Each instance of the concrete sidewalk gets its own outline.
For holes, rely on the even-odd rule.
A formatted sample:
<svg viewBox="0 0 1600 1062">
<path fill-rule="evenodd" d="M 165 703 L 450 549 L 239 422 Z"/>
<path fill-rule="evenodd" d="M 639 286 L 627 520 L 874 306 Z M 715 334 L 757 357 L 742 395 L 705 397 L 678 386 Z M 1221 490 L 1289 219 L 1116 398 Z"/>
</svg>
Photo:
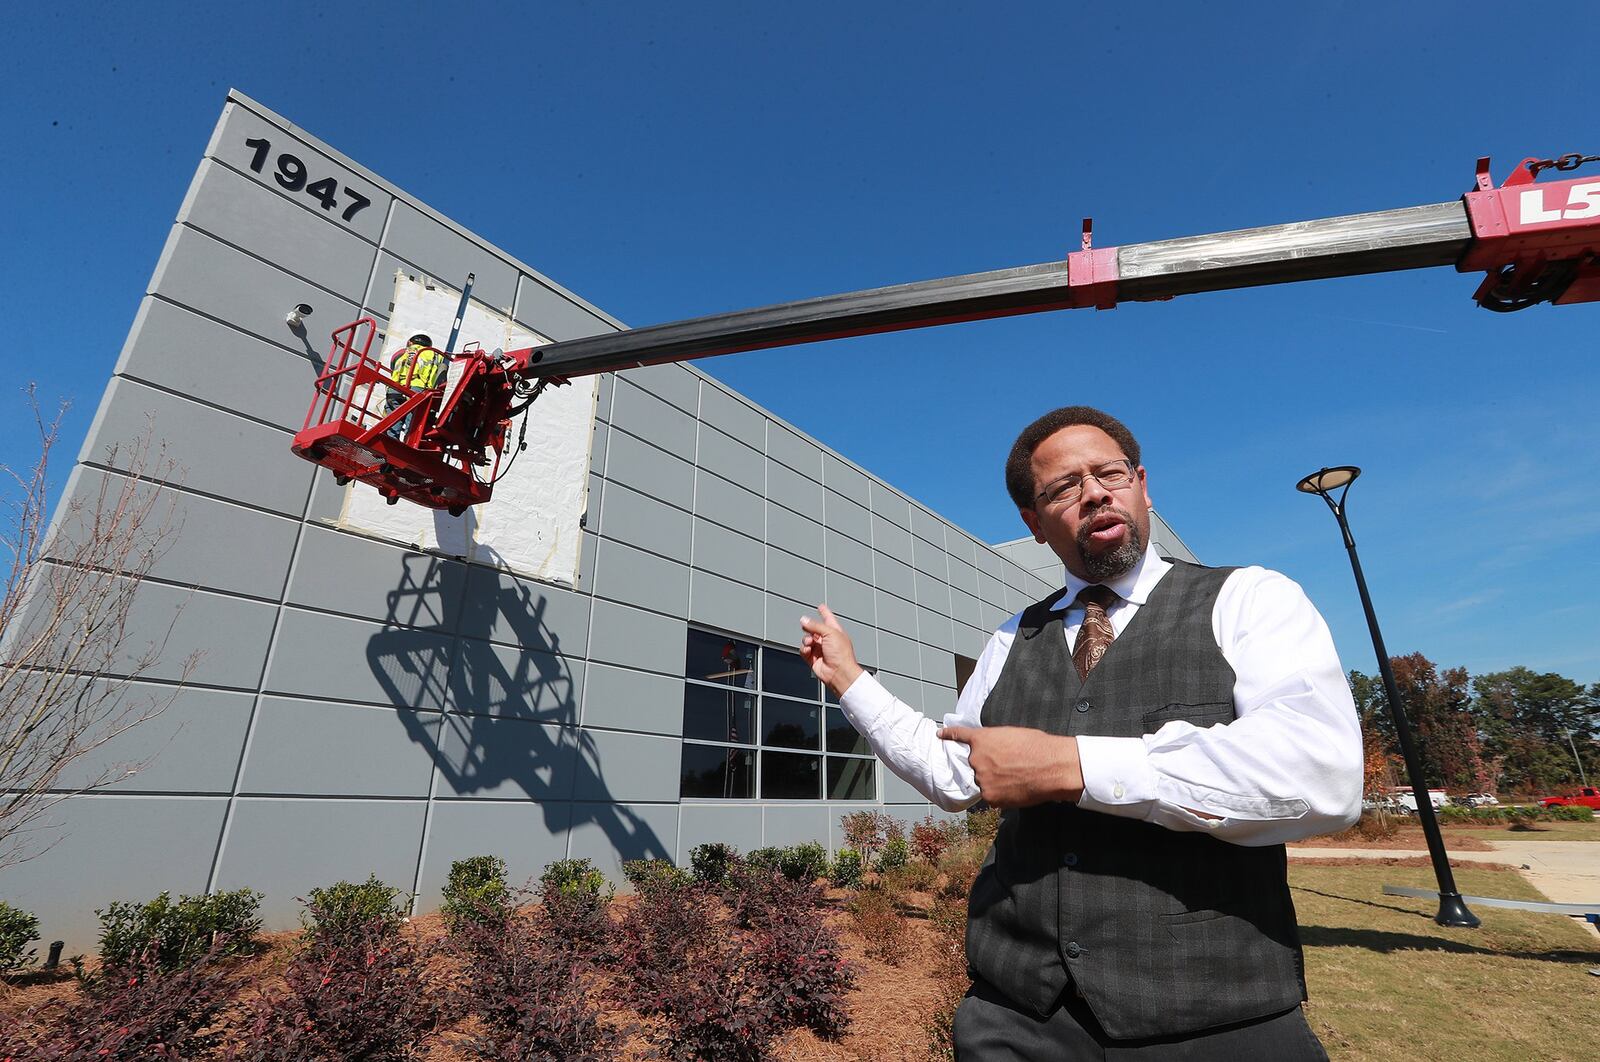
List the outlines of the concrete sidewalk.
<svg viewBox="0 0 1600 1062">
<path fill-rule="evenodd" d="M 1448 852 L 1452 862 L 1489 864 L 1520 868 L 1523 876 L 1551 901 L 1559 903 L 1600 903 L 1600 843 L 1579 841 L 1508 840 L 1495 839 L 1487 841 L 1495 848 L 1493 852 Z M 1288 847 L 1289 859 L 1343 858 L 1377 860 L 1392 858 L 1429 858 L 1427 850 L 1406 850 Z M 1583 919 L 1574 919 L 1591 933 L 1600 938 L 1600 930 Z"/>
</svg>

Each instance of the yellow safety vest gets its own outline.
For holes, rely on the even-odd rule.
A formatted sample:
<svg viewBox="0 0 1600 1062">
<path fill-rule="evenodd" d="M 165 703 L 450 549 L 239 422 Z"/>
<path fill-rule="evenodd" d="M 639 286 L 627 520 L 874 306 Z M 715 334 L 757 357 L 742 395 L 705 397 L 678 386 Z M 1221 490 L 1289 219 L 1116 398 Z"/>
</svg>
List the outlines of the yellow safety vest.
<svg viewBox="0 0 1600 1062">
<path fill-rule="evenodd" d="M 409 345 L 394 359 L 391 374 L 396 383 L 419 389 L 434 389 L 442 386 L 447 366 L 447 359 L 435 348 Z"/>
</svg>

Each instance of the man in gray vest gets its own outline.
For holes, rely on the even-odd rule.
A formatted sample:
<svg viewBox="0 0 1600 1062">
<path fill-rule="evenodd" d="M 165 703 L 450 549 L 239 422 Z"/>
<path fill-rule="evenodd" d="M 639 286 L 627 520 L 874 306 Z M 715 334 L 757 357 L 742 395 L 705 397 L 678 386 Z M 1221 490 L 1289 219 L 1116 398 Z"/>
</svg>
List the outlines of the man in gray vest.
<svg viewBox="0 0 1600 1062">
<path fill-rule="evenodd" d="M 1355 708 L 1325 623 L 1295 582 L 1263 568 L 1217 569 L 1163 559 L 1149 548 L 1150 494 L 1136 439 L 1119 420 L 1090 407 L 1065 407 L 1041 417 L 1021 433 L 1006 464 L 1007 488 L 1029 530 L 1064 562 L 1067 586 L 1008 620 L 991 638 L 943 728 L 895 698 L 857 664 L 850 638 L 826 606 L 803 620 L 802 653 L 888 767 L 945 810 L 960 810 L 981 799 L 1002 810 L 1000 829 L 971 893 L 966 955 L 975 982 L 954 1020 L 958 1059 L 1290 1060 L 1327 1058 L 1300 1010 L 1306 987 L 1283 842 L 1346 827 L 1359 816 L 1363 752 Z"/>
</svg>

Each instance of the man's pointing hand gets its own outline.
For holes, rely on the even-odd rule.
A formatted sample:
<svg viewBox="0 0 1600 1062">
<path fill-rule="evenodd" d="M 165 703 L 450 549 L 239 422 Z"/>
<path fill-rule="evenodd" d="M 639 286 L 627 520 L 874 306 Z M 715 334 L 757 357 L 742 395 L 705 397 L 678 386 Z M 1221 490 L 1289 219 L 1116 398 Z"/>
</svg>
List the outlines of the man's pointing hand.
<svg viewBox="0 0 1600 1062">
<path fill-rule="evenodd" d="M 800 647 L 801 656 L 809 664 L 815 675 L 840 697 L 863 672 L 856 658 L 851 639 L 827 604 L 819 604 L 818 609 L 820 620 L 807 616 L 801 617 L 801 625 L 804 632 Z"/>
</svg>

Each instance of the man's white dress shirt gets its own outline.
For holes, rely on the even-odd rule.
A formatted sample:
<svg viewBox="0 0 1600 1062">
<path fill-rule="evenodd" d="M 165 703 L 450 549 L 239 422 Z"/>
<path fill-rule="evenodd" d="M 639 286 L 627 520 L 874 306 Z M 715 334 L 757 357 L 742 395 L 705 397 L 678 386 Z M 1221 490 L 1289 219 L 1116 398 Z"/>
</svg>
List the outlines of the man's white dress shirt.
<svg viewBox="0 0 1600 1062">
<path fill-rule="evenodd" d="M 1325 622 L 1295 581 L 1257 566 L 1237 570 L 1226 579 L 1211 613 L 1215 641 L 1235 673 L 1235 721 L 1201 728 L 1184 721 L 1170 721 L 1153 734 L 1129 738 L 1078 736 L 1084 785 L 1080 808 L 1149 821 L 1171 829 L 1202 831 L 1240 845 L 1268 845 L 1340 829 L 1360 816 L 1363 751 L 1357 712 Z M 980 799 L 966 744 L 938 739 L 939 724 L 894 697 L 870 674 L 862 674 L 840 698 L 844 712 L 881 761 L 943 810 L 961 810 Z M 979 727 L 983 705 L 1001 673 L 1020 622 L 1020 613 L 1004 623 L 989 640 L 945 725 Z M 1133 570 L 1105 584 L 1120 597 L 1107 614 L 1119 636 L 1172 565 L 1149 548 Z M 1052 608 L 1065 611 L 1064 630 L 1070 650 L 1085 612 L 1074 600 L 1086 583 L 1067 572 L 1067 586 Z"/>
</svg>

